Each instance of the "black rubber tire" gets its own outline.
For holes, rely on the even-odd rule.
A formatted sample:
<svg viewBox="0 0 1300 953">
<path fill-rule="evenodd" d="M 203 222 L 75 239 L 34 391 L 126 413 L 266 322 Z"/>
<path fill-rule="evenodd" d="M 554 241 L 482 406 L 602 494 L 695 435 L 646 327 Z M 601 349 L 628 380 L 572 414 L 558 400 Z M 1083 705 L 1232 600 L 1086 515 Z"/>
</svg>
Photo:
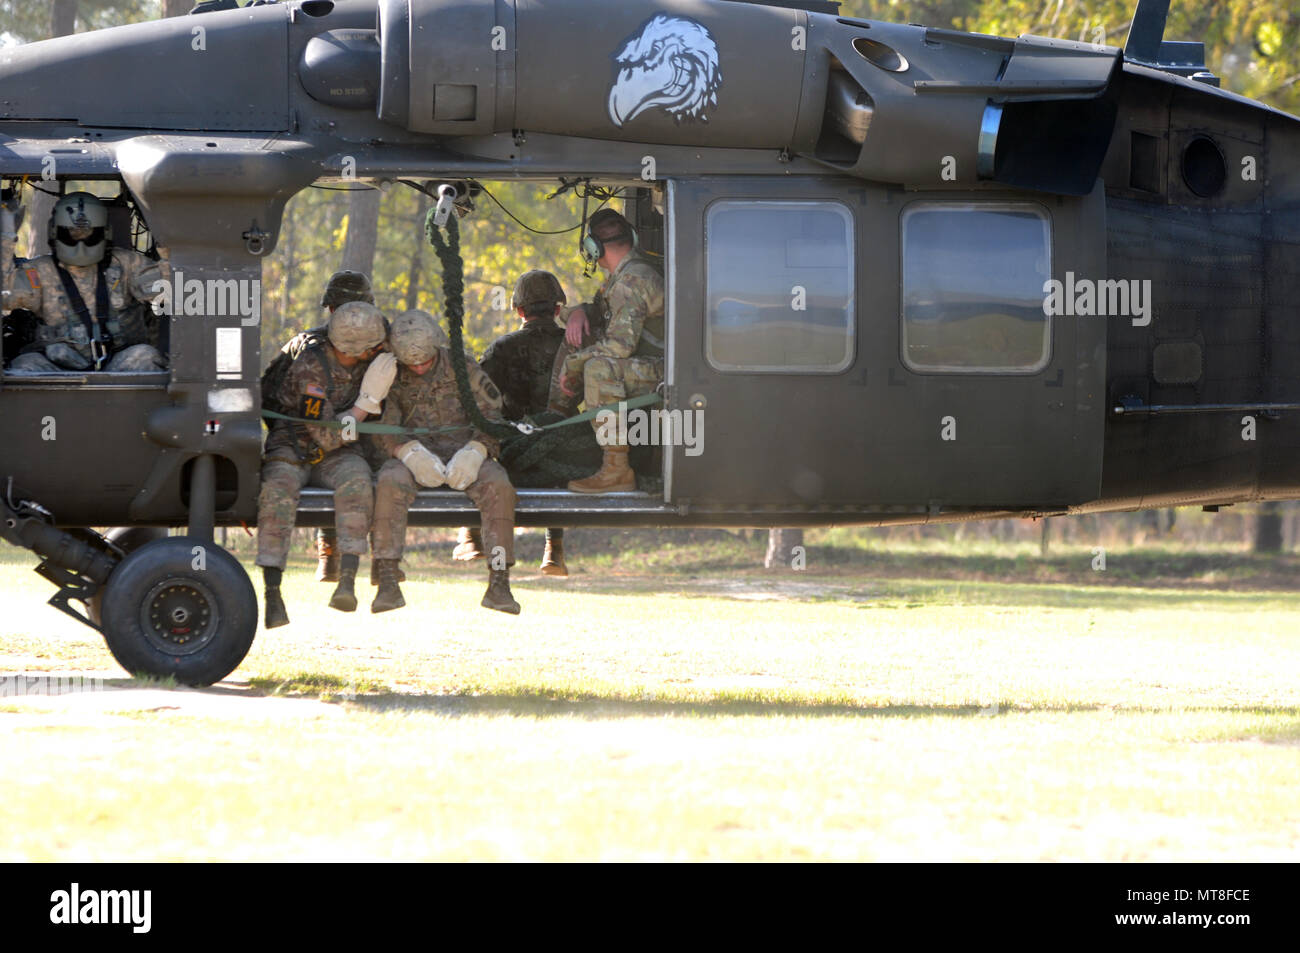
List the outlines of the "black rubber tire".
<svg viewBox="0 0 1300 953">
<path fill-rule="evenodd" d="M 241 563 L 217 545 L 182 536 L 153 541 L 130 554 L 117 566 L 105 587 L 102 604 L 103 634 L 112 655 L 129 673 L 171 678 L 183 684 L 204 687 L 225 678 L 240 664 L 251 647 L 258 625 L 258 602 L 251 582 Z M 203 567 L 195 569 L 196 547 L 202 547 Z"/>
<path fill-rule="evenodd" d="M 143 546 L 156 540 L 167 538 L 168 532 L 165 527 L 115 527 L 104 533 L 104 537 L 128 555 Z M 100 587 L 96 595 L 86 602 L 87 614 L 91 621 L 102 628 L 102 604 L 105 587 Z"/>
</svg>

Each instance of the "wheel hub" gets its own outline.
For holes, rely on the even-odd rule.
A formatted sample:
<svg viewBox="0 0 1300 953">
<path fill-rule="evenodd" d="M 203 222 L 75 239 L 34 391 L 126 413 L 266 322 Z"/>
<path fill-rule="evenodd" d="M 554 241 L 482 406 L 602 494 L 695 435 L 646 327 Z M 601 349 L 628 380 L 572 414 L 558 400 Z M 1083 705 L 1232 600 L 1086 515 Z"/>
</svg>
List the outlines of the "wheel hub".
<svg viewBox="0 0 1300 953">
<path fill-rule="evenodd" d="M 215 636 L 218 620 L 217 601 L 211 590 L 203 583 L 191 578 L 173 577 L 157 583 L 142 602 L 141 621 L 146 638 L 157 648 L 171 655 L 189 655 L 199 650 Z"/>
</svg>

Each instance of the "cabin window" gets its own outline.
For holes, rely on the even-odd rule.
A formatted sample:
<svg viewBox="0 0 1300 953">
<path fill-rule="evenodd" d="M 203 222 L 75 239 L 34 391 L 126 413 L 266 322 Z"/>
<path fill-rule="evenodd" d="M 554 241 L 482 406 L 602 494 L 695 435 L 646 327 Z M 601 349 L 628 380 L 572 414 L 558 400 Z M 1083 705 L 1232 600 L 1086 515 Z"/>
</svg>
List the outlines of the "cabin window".
<svg viewBox="0 0 1300 953">
<path fill-rule="evenodd" d="M 1050 358 L 1050 321 L 1045 312 L 1045 284 L 1052 276 L 1050 219 L 1042 207 L 1029 205 L 925 204 L 912 205 L 902 216 L 902 357 L 907 367 L 918 372 L 973 373 L 1035 373 L 1047 366 Z"/>
<path fill-rule="evenodd" d="M 838 202 L 796 201 L 781 202 L 719 201 L 710 205 L 706 217 L 707 296 L 706 355 L 713 369 L 736 372 L 833 373 L 843 371 L 852 363 L 854 347 L 853 219 L 848 209 Z"/>
</svg>

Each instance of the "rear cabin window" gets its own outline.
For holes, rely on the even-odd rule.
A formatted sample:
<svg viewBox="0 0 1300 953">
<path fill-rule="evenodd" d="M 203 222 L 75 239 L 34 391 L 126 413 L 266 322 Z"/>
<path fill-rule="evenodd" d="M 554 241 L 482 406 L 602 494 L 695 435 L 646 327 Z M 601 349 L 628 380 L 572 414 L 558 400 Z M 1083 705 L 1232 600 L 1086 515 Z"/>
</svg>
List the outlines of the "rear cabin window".
<svg viewBox="0 0 1300 953">
<path fill-rule="evenodd" d="M 836 202 L 777 202 L 719 201 L 710 206 L 706 218 L 707 297 L 706 356 L 716 370 L 740 372 L 838 373 L 852 363 L 854 346 L 853 220 L 847 208 Z"/>
<path fill-rule="evenodd" d="M 1044 311 L 1045 285 L 1052 275 L 1050 222 L 1046 211 L 1037 206 L 1001 206 L 950 204 L 926 204 L 909 207 L 902 217 L 902 358 L 909 369 L 924 372 L 1029 374 L 1042 370 L 1050 361 L 1050 321 Z"/>
</svg>

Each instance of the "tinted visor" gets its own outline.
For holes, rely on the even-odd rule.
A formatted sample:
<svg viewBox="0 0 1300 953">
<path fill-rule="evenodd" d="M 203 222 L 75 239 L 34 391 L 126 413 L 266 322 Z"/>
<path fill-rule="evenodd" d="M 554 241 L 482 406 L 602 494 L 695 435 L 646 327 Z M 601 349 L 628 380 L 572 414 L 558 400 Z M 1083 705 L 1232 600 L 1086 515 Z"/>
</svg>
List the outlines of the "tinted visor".
<svg viewBox="0 0 1300 953">
<path fill-rule="evenodd" d="M 68 228 L 63 226 L 56 229 L 56 238 L 59 243 L 71 246 L 82 244 L 93 246 L 101 243 L 105 240 L 106 231 L 104 227 L 93 228 L 83 227 Z"/>
</svg>

